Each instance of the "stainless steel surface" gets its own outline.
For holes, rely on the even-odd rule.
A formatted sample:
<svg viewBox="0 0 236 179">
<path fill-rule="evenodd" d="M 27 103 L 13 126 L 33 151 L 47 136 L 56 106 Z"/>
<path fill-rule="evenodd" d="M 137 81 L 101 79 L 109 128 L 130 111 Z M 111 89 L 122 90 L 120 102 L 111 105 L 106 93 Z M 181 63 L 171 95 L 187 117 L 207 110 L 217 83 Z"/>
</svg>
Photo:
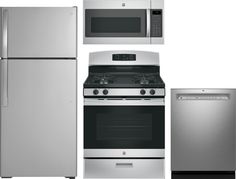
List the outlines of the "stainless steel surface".
<svg viewBox="0 0 236 179">
<path fill-rule="evenodd" d="M 231 171 L 235 170 L 235 113 L 236 89 L 172 89 L 171 92 L 171 154 L 172 157 L 171 166 L 172 171 Z"/>
<path fill-rule="evenodd" d="M 151 4 L 151 9 L 163 9 L 164 11 L 164 1 L 162 0 L 151 0 L 150 6 Z"/>
<path fill-rule="evenodd" d="M 150 8 L 150 0 L 134 0 L 136 1 L 130 0 L 115 0 L 117 1 L 102 0 L 96 1 L 98 0 L 85 0 L 83 6 L 84 4 L 84 10 L 87 9 L 146 9 Z"/>
<path fill-rule="evenodd" d="M 135 0 L 137 1 L 129 0 L 115 0 L 117 1 L 102 0 L 96 1 L 98 0 L 85 0 L 84 3 L 84 8 L 83 12 L 85 17 L 85 9 L 164 9 L 164 1 L 162 0 Z M 104 38 L 98 37 L 85 37 L 85 19 L 84 20 L 84 36 L 83 40 L 84 44 L 151 44 L 163 44 L 164 42 L 164 36 L 160 38 L 156 37 L 148 38 L 150 37 L 144 38 L 132 37 L 118 38 L 108 37 Z"/>
<path fill-rule="evenodd" d="M 2 45 L 2 58 L 7 58 L 8 56 L 8 48 L 7 50 L 8 44 L 8 23 L 7 25 L 8 17 L 8 12 L 5 8 L 3 11 L 2 17 L 3 15 L 2 22 L 2 33 L 3 31 L 2 40 L 3 38 Z"/>
<path fill-rule="evenodd" d="M 105 37 L 107 38 L 97 37 L 84 37 L 84 44 L 150 44 L 151 41 L 151 44 L 162 44 L 164 43 L 164 39 L 163 37 L 161 38 L 153 37 L 147 38 L 129 37 L 123 38 L 119 37 L 115 38 Z"/>
<path fill-rule="evenodd" d="M 7 21 L 3 21 L 7 24 L 7 29 L 8 38 L 7 36 L 8 54 L 8 58 L 52 58 L 76 58 L 76 41 L 77 37 L 76 35 L 77 27 L 76 23 L 77 23 L 77 7 L 4 7 L 2 11 L 8 11 L 8 16 Z"/>
<path fill-rule="evenodd" d="M 130 98 L 118 98 L 120 99 L 108 98 L 99 99 L 89 98 L 85 98 L 84 101 L 84 106 L 164 106 L 164 98 L 150 98 L 146 99 L 140 98 L 136 99 Z"/>
<path fill-rule="evenodd" d="M 8 106 L 1 108 L 1 168 L 1 176 L 7 177 L 14 176 L 24 177 L 29 176 L 76 176 L 76 60 L 68 60 L 54 59 L 52 60 L 17 59 L 8 61 Z"/>
<path fill-rule="evenodd" d="M 161 157 L 165 157 L 165 150 L 163 149 L 84 149 L 84 157 L 87 158 L 94 158 L 99 157 L 97 158 L 110 157 L 114 158 L 125 157 L 134 157 L 139 158 L 137 157 L 144 158 L 150 158 Z"/>
<path fill-rule="evenodd" d="M 84 44 L 150 44 L 151 41 L 151 44 L 162 44 L 164 43 L 164 39 L 163 37 L 161 38 L 153 37 L 147 38 L 129 37 L 123 38 L 119 37 L 115 38 L 105 37 L 107 38 L 97 37 L 84 37 Z"/>
<path fill-rule="evenodd" d="M 83 43 L 86 44 L 150 44 L 150 38 L 140 37 L 141 38 L 135 37 L 118 37 L 114 38 L 108 37 L 84 37 Z M 162 42 L 161 40 L 160 42 Z"/>
<path fill-rule="evenodd" d="M 3 59 L 0 61 L 1 73 L 1 105 L 2 107 L 6 107 L 8 104 L 8 59 Z"/>
<path fill-rule="evenodd" d="M 140 97 L 147 96 L 165 96 L 165 89 L 163 88 L 85 88 L 84 91 L 84 96 L 140 96 Z M 142 89 L 146 91 L 147 92 L 143 95 L 140 94 L 140 90 L 142 90 Z M 93 91 L 96 89 L 100 92 L 96 95 L 94 95 Z M 108 90 L 108 94 L 106 95 L 103 94 L 103 90 L 105 89 Z M 150 90 L 155 90 L 155 94 L 153 95 L 150 94 Z"/>
<path fill-rule="evenodd" d="M 164 160 L 162 159 L 85 159 L 84 163 L 85 167 L 84 174 L 84 178 L 155 178 L 160 179 L 164 178 Z M 116 165 L 120 163 L 121 164 L 125 164 L 127 165 L 118 166 Z"/>
<path fill-rule="evenodd" d="M 146 18 L 147 16 L 146 23 L 146 31 L 147 35 L 146 36 L 150 38 L 150 28 L 151 30 L 150 25 L 151 21 L 150 16 L 150 9 L 147 9 L 146 12 Z"/>
<path fill-rule="evenodd" d="M 124 50 L 120 51 L 106 51 L 94 52 L 89 54 L 89 66 L 98 65 L 131 65 L 129 66 L 135 65 L 133 66 L 140 65 L 150 65 L 159 66 L 159 53 L 146 51 L 133 51 Z M 136 54 L 136 61 L 112 61 L 112 55 L 115 54 Z"/>
</svg>

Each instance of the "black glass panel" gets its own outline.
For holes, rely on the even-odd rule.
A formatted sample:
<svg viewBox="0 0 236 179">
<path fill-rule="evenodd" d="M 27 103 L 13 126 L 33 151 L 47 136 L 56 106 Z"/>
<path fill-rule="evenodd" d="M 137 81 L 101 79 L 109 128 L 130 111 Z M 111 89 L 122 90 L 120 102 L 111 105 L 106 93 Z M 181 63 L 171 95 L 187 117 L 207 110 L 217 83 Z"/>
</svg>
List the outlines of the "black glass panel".
<svg viewBox="0 0 236 179">
<path fill-rule="evenodd" d="M 88 37 L 146 37 L 146 10 L 144 9 L 86 9 L 85 12 L 85 36 Z"/>
<path fill-rule="evenodd" d="M 164 106 L 111 106 L 84 106 L 84 147 L 87 148 L 148 148 L 164 148 Z"/>
<path fill-rule="evenodd" d="M 141 31 L 141 26 L 140 28 L 141 23 L 141 19 L 136 17 L 94 17 L 92 18 L 91 19 L 91 32 L 94 33 L 140 33 Z"/>
<path fill-rule="evenodd" d="M 99 114 L 98 112 L 97 117 L 97 140 L 152 140 L 152 115 L 150 114 L 135 114 L 131 116 L 126 114 L 118 114 L 114 117 L 113 114 L 105 113 Z"/>
</svg>

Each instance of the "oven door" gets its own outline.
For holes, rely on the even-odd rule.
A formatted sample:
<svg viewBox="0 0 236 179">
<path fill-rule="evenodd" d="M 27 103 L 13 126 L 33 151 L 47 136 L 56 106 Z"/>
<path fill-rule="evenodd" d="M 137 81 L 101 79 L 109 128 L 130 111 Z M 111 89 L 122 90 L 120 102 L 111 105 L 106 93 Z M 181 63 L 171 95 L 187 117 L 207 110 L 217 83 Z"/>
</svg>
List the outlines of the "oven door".
<svg viewBox="0 0 236 179">
<path fill-rule="evenodd" d="M 146 19 L 147 14 L 145 9 L 86 9 L 85 12 L 85 36 L 88 37 L 146 37 L 147 35 L 147 23 Z"/>
<path fill-rule="evenodd" d="M 164 149 L 164 99 L 128 99 L 93 99 L 85 99 L 84 114 L 84 148 L 87 149 Z"/>
</svg>

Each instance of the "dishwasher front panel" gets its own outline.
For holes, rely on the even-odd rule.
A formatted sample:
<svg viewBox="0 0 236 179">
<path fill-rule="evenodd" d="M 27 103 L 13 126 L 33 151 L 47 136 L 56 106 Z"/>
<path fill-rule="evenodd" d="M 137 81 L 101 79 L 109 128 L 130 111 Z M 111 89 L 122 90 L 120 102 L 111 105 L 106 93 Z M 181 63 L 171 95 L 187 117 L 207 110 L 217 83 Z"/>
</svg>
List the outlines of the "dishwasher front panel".
<svg viewBox="0 0 236 179">
<path fill-rule="evenodd" d="M 172 157 L 171 164 L 172 171 L 230 171 L 235 170 L 235 102 L 235 90 L 225 89 L 172 89 L 171 94 L 171 159 Z"/>
</svg>

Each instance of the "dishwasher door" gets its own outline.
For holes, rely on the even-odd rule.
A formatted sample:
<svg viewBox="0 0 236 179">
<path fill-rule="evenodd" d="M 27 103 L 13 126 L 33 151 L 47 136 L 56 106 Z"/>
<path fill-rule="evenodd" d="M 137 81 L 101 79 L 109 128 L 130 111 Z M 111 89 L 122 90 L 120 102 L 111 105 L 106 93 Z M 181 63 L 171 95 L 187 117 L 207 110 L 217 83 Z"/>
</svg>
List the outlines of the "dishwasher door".
<svg viewBox="0 0 236 179">
<path fill-rule="evenodd" d="M 172 89 L 171 94 L 171 158 L 172 156 L 171 165 L 172 171 L 230 171 L 235 170 L 235 102 L 235 94 L 236 90 L 232 89 Z"/>
</svg>

